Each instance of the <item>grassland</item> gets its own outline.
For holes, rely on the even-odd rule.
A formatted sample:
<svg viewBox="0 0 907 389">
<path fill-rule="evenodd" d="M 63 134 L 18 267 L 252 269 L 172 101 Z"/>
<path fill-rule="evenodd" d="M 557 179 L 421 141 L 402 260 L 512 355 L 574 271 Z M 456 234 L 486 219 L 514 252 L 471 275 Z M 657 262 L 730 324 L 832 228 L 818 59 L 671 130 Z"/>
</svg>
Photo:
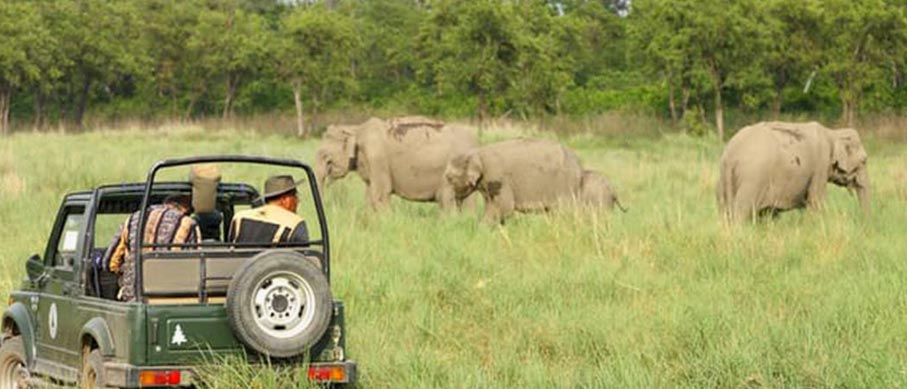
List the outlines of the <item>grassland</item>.
<svg viewBox="0 0 907 389">
<path fill-rule="evenodd" d="M 353 176 L 328 189 L 325 194 L 334 248 L 334 293 L 347 303 L 348 354 L 360 362 L 362 387 L 907 387 L 907 204 L 907 145 L 867 139 L 874 190 L 874 218 L 861 218 L 856 202 L 842 189 L 832 188 L 826 210 L 820 213 L 790 212 L 762 224 L 728 228 L 719 223 L 714 192 L 720 146 L 715 141 L 670 134 L 638 136 L 577 136 L 562 140 L 576 150 L 587 166 L 604 171 L 616 185 L 629 214 L 567 210 L 553 214 L 517 216 L 501 228 L 479 226 L 473 213 L 443 218 L 434 206 L 395 200 L 392 211 L 375 215 L 365 206 L 362 183 Z M 141 180 L 149 163 L 164 157 L 219 153 L 243 153 L 311 159 L 318 142 L 240 132 L 209 133 L 186 129 L 150 132 L 108 132 L 77 135 L 24 134 L 0 139 L 0 295 L 4 295 L 22 279 L 27 254 L 42 251 L 58 202 L 65 192 L 110 182 Z M 215 387 L 270 387 L 285 382 L 271 373 L 251 374 L 227 366 L 212 382 Z M 485 141 L 516 135 L 515 131 L 485 133 Z M 244 172 L 234 179 L 263 180 L 253 172 Z"/>
</svg>

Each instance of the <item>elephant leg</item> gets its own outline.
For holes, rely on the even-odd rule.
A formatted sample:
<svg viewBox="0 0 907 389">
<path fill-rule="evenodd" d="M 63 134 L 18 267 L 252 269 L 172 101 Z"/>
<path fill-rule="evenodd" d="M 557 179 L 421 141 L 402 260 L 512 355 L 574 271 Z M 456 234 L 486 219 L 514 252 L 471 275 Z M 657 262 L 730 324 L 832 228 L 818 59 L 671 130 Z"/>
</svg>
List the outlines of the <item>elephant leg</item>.
<svg viewBox="0 0 907 389">
<path fill-rule="evenodd" d="M 734 207 L 735 189 L 733 173 L 734 169 L 733 165 L 722 164 L 716 193 L 718 201 L 719 211 L 726 222 L 734 222 Z"/>
<path fill-rule="evenodd" d="M 498 189 L 495 194 L 488 194 L 488 191 L 483 191 L 483 196 L 485 200 L 485 222 L 492 225 L 503 224 L 504 220 L 512 214 L 515 208 L 515 203 L 513 193 L 511 188 L 505 186 Z"/>
<path fill-rule="evenodd" d="M 453 188 L 449 185 L 446 184 L 441 186 L 435 196 L 435 199 L 439 204 L 443 212 L 450 213 L 456 210 L 459 202 L 456 198 Z"/>
<path fill-rule="evenodd" d="M 373 210 L 380 211 L 388 208 L 390 204 L 390 196 L 392 192 L 392 187 L 390 177 L 386 175 L 380 175 L 380 176 L 372 178 L 368 186 L 367 195 L 369 203 Z"/>
<path fill-rule="evenodd" d="M 827 177 L 817 177 L 813 176 L 808 185 L 806 200 L 807 207 L 811 210 L 820 210 L 824 207 L 824 203 L 827 195 Z"/>
<path fill-rule="evenodd" d="M 457 200 L 457 206 L 460 211 L 472 211 L 476 209 L 477 198 L 480 197 L 475 194 L 471 194 L 465 198 Z"/>
<path fill-rule="evenodd" d="M 740 187 L 733 198 L 732 207 L 730 211 L 730 221 L 737 223 L 751 220 L 755 220 L 761 210 L 760 201 L 761 188 L 757 185 L 745 185 Z"/>
</svg>

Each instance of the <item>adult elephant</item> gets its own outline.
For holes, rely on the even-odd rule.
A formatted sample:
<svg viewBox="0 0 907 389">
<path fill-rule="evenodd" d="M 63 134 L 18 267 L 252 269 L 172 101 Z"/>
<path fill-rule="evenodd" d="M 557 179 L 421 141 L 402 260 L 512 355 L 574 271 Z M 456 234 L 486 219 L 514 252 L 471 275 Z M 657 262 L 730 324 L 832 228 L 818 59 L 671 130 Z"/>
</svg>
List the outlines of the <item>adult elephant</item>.
<svg viewBox="0 0 907 389">
<path fill-rule="evenodd" d="M 828 182 L 847 188 L 857 196 L 865 213 L 870 213 L 870 184 L 867 166 L 867 154 L 856 131 L 852 129 L 831 130 L 816 122 L 802 123 L 762 122 L 741 129 L 728 143 L 721 158 L 717 195 L 722 214 L 730 221 L 737 222 L 768 214 L 775 215 L 782 211 L 806 207 L 813 209 L 821 207 L 826 197 L 826 186 Z"/>
<path fill-rule="evenodd" d="M 481 193 L 485 201 L 484 221 L 493 224 L 499 224 L 514 211 L 548 210 L 562 201 L 575 199 L 579 194 L 583 177 L 583 171 L 579 159 L 571 150 L 556 142 L 545 140 L 527 139 L 523 138 L 504 141 L 482 147 L 453 157 L 449 163 L 444 175 L 445 179 L 453 188 L 458 198 L 464 198 L 476 191 Z"/>
<path fill-rule="evenodd" d="M 392 193 L 405 199 L 415 201 L 436 201 L 445 209 L 455 209 L 463 202 L 454 197 L 451 187 L 443 185 L 443 173 L 446 165 L 451 156 L 474 147 L 478 144 L 475 135 L 470 129 L 416 116 L 384 120 L 374 117 L 359 125 L 335 125 L 329 126 L 316 153 L 316 175 L 319 183 L 326 186 L 344 177 L 351 171 L 356 171 L 366 184 L 368 202 L 375 209 L 387 208 Z"/>
</svg>

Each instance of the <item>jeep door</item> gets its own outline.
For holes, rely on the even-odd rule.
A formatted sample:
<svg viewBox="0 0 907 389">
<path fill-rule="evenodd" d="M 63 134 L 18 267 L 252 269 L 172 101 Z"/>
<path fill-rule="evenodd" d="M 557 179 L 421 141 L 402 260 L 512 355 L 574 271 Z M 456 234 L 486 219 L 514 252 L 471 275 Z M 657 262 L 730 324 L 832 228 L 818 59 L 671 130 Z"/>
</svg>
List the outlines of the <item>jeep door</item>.
<svg viewBox="0 0 907 389">
<path fill-rule="evenodd" d="M 74 297 L 80 294 L 79 279 L 78 273 L 85 229 L 85 203 L 66 201 L 58 214 L 45 254 L 46 276 L 38 286 L 39 292 L 38 310 L 36 314 L 37 372 L 54 376 L 71 378 L 78 371 L 74 369 L 80 362 L 78 333 L 82 324 L 71 322 L 78 316 L 74 314 Z"/>
</svg>

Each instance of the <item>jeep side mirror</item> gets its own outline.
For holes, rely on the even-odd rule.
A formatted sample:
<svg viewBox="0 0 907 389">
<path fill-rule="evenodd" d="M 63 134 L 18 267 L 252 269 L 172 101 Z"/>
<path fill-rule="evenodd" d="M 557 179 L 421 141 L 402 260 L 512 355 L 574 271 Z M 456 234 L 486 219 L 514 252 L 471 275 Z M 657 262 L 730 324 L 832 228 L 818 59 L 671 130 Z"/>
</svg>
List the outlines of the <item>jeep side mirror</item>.
<svg viewBox="0 0 907 389">
<path fill-rule="evenodd" d="M 26 267 L 27 275 L 30 281 L 35 281 L 45 273 L 45 267 L 39 255 L 34 254 L 27 260 Z"/>
</svg>

